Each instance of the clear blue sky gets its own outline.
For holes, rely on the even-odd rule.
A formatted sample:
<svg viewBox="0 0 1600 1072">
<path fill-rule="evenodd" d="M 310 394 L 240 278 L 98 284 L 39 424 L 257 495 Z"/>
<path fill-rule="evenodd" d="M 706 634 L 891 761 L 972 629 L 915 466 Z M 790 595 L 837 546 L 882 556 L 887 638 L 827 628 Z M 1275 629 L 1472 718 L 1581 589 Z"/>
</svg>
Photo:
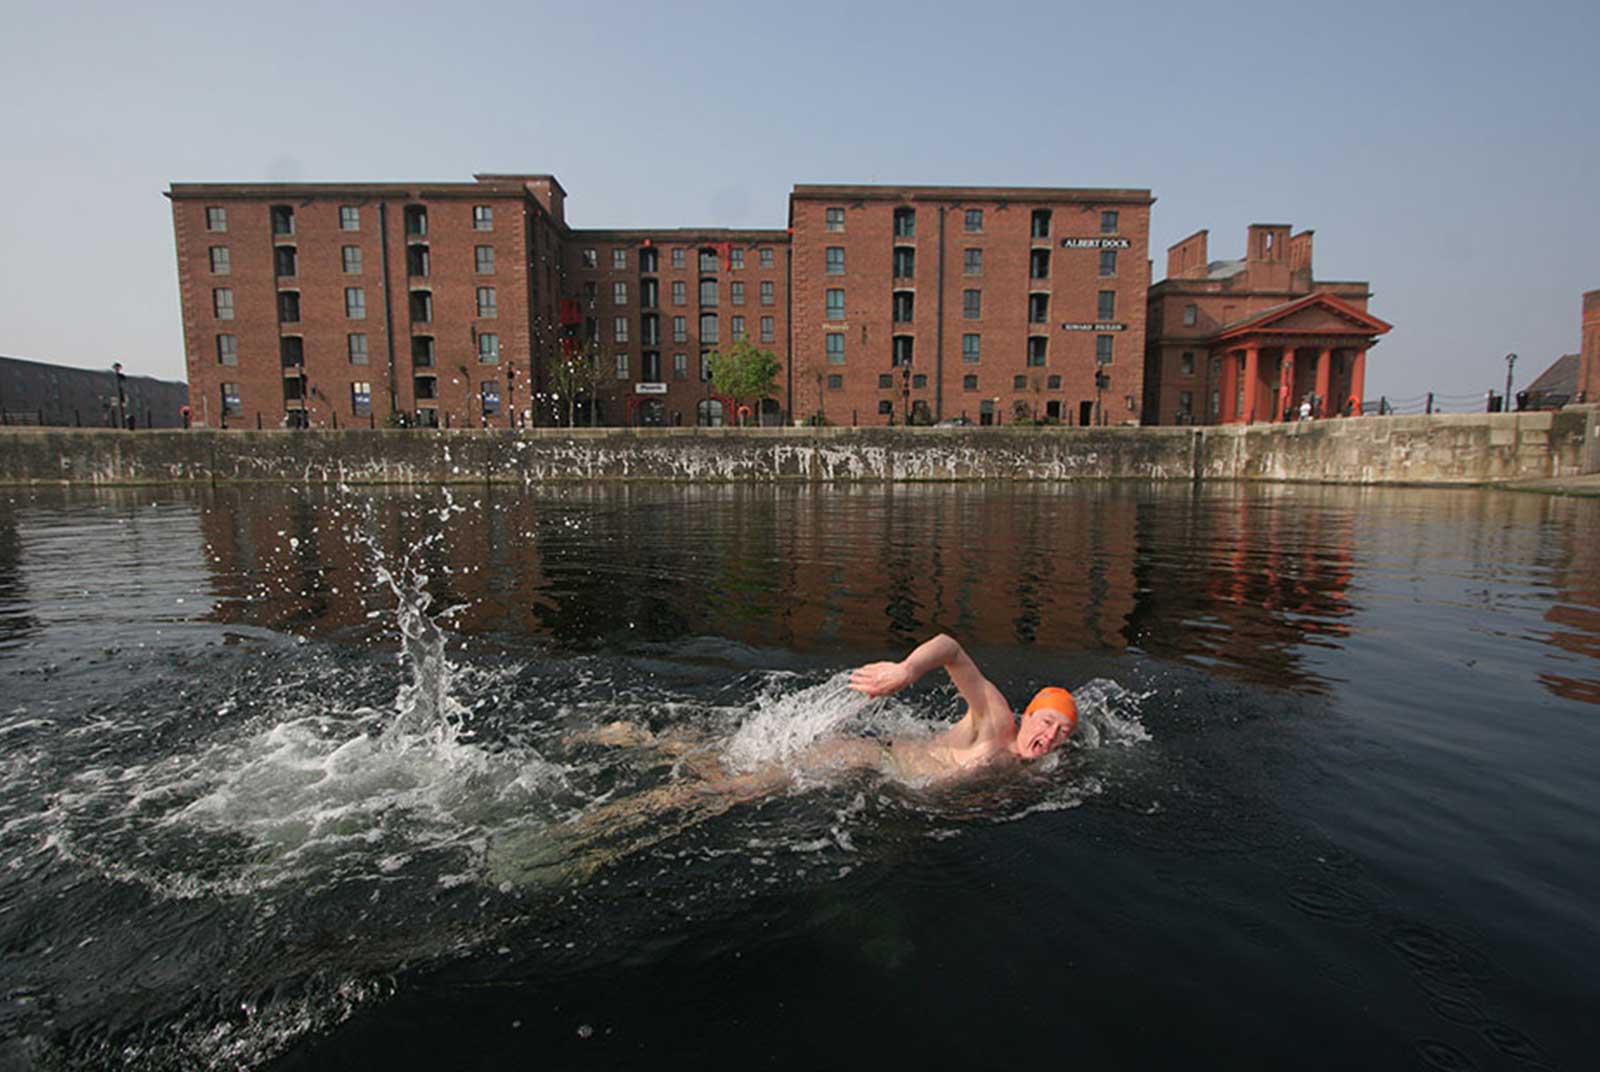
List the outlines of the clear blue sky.
<svg viewBox="0 0 1600 1072">
<path fill-rule="evenodd" d="M 0 354 L 92 368 L 122 360 L 134 373 L 184 377 L 173 237 L 165 188 L 171 181 L 468 180 L 474 171 L 553 171 L 569 190 L 568 219 L 575 227 L 783 226 L 788 188 L 797 181 L 1149 187 L 1156 195 L 1150 255 L 1161 278 L 1167 244 L 1208 227 L 1213 259 L 1241 256 L 1247 223 L 1280 221 L 1315 230 L 1318 276 L 1371 281 L 1374 312 L 1397 326 L 1369 359 L 1369 394 L 1480 390 L 1503 381 L 1507 351 L 1519 352 L 1518 385 L 1579 344 L 1580 293 L 1600 283 L 1600 3 L 1292 4 L 838 3 L 83 4 L 12 0 L 0 44 L 0 250 Z"/>
</svg>

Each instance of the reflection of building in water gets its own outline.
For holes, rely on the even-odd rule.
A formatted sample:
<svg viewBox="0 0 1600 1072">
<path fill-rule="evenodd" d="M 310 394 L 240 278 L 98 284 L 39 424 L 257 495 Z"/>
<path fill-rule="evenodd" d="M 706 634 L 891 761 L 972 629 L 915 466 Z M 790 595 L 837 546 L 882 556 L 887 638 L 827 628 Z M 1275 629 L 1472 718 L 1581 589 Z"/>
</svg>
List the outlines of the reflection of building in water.
<svg viewBox="0 0 1600 1072">
<path fill-rule="evenodd" d="M 1591 660 L 1588 678 L 1542 671 L 1538 678 L 1550 691 L 1564 698 L 1600 704 L 1600 542 L 1593 537 L 1600 514 L 1594 503 L 1550 502 L 1549 506 L 1566 514 L 1559 529 L 1564 564 L 1555 571 L 1558 586 L 1557 601 L 1543 616 L 1552 628 L 1545 641 L 1564 652 Z"/>
<path fill-rule="evenodd" d="M 1319 680 L 1305 665 L 1309 650 L 1348 634 L 1351 609 L 1349 590 L 1354 570 L 1354 516 L 1344 511 L 1296 508 L 1308 493 L 1300 489 L 1292 501 L 1281 488 L 1222 491 L 1201 496 L 1163 496 L 1142 502 L 1137 527 L 1137 603 L 1127 622 L 1127 642 L 1158 656 L 1199 660 L 1226 673 L 1277 686 L 1303 688 Z"/>
</svg>

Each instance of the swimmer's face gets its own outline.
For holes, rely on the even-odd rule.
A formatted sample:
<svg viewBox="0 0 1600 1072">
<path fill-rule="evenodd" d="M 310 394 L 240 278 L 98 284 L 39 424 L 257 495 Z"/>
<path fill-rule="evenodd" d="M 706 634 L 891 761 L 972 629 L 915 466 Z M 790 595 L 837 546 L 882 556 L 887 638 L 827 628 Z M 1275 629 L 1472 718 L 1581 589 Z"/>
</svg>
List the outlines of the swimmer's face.
<svg viewBox="0 0 1600 1072">
<path fill-rule="evenodd" d="M 1076 721 L 1055 710 L 1041 709 L 1024 715 L 1018 728 L 1017 751 L 1025 758 L 1038 758 L 1052 751 L 1065 742 L 1073 729 Z"/>
</svg>

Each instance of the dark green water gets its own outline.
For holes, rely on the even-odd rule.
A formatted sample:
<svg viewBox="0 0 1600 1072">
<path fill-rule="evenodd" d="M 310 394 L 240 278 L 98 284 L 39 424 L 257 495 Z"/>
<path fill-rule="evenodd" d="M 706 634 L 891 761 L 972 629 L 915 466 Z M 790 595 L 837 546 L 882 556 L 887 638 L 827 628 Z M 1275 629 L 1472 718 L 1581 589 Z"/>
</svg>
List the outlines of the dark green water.
<svg viewBox="0 0 1600 1072">
<path fill-rule="evenodd" d="M 0 1068 L 413 1068 L 962 1065 L 1584 1068 L 1593 1062 L 1600 937 L 1591 909 L 1600 878 L 1600 503 L 1476 491 L 1106 487 L 666 488 L 428 493 L 282 489 L 4 492 L 0 506 Z M 851 709 L 828 684 L 855 663 L 897 656 L 937 630 L 953 632 L 1015 702 L 1050 682 L 1086 689 L 1086 732 L 1042 771 L 937 793 L 856 777 L 706 814 L 661 814 L 582 844 L 560 834 L 606 803 L 691 776 L 646 750 L 598 748 L 574 737 L 616 718 L 719 746 L 814 719 L 849 732 L 928 733 L 960 712 L 952 690 L 931 679 L 890 705 Z"/>
</svg>

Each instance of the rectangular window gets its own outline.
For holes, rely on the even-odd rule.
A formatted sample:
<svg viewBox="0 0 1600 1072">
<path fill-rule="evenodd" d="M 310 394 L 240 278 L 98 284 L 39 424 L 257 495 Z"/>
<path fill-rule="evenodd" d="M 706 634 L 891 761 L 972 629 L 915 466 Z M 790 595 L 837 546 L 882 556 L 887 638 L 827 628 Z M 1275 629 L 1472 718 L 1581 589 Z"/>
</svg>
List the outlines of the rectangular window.
<svg viewBox="0 0 1600 1072">
<path fill-rule="evenodd" d="M 983 228 L 983 209 L 966 209 L 964 216 L 964 231 L 969 232 L 981 232 Z"/>
<path fill-rule="evenodd" d="M 614 318 L 614 342 L 627 342 L 629 339 L 629 319 L 625 316 L 618 316 Z"/>
<path fill-rule="evenodd" d="M 271 222 L 271 231 L 274 236 L 289 236 L 294 234 L 294 211 L 291 206 L 275 205 L 270 208 Z"/>
<path fill-rule="evenodd" d="M 730 300 L 732 305 L 741 306 L 745 304 L 745 284 L 742 282 L 730 282 Z"/>
<path fill-rule="evenodd" d="M 433 367 L 435 363 L 435 339 L 430 336 L 414 336 L 412 340 L 412 359 L 415 367 Z"/>
<path fill-rule="evenodd" d="M 1059 390 L 1061 387 L 1061 376 L 1058 374 L 1053 374 L 1047 377 L 1047 388 L 1051 390 Z"/>
<path fill-rule="evenodd" d="M 240 385 L 235 382 L 222 382 L 220 386 L 222 408 L 224 415 L 239 415 L 242 411 Z"/>
<path fill-rule="evenodd" d="M 775 339 L 775 318 L 771 316 L 762 316 L 759 323 L 760 341 L 766 343 L 772 343 Z"/>
<path fill-rule="evenodd" d="M 1051 218 L 1051 211 L 1047 209 L 1037 209 L 1032 212 L 1030 233 L 1032 238 L 1048 238 L 1050 234 Z"/>
<path fill-rule="evenodd" d="M 1101 250 L 1099 256 L 1099 276 L 1104 277 L 1114 277 L 1117 273 L 1117 250 Z"/>
<path fill-rule="evenodd" d="M 825 229 L 830 232 L 842 232 L 845 227 L 845 210 L 841 207 L 830 207 L 825 209 Z"/>
<path fill-rule="evenodd" d="M 1097 313 L 1097 318 L 1102 321 L 1112 321 L 1115 316 L 1116 292 L 1103 290 L 1098 292 Z"/>
<path fill-rule="evenodd" d="M 341 206 L 339 210 L 339 228 L 344 231 L 360 231 L 360 212 L 358 206 Z"/>
<path fill-rule="evenodd" d="M 206 207 L 205 212 L 205 227 L 208 232 L 224 232 L 228 230 L 227 214 L 225 207 Z"/>
<path fill-rule="evenodd" d="M 915 210 L 910 208 L 899 208 L 894 211 L 893 220 L 893 234 L 895 238 L 910 237 L 915 237 Z"/>
<path fill-rule="evenodd" d="M 830 390 L 838 390 L 843 388 L 843 374 L 830 374 L 827 378 L 827 385 Z"/>
<path fill-rule="evenodd" d="M 1027 376 L 1019 374 L 1013 376 L 1013 390 L 1024 390 L 1027 386 Z"/>
<path fill-rule="evenodd" d="M 237 336 L 230 334 L 221 334 L 216 337 L 217 360 L 220 365 L 238 365 Z"/>
<path fill-rule="evenodd" d="M 1031 336 L 1028 339 L 1028 347 L 1027 364 L 1032 367 L 1044 367 L 1046 362 L 1047 337 Z"/>
<path fill-rule="evenodd" d="M 493 274 L 495 270 L 495 262 L 494 247 L 485 245 L 475 246 L 475 273 L 480 274 Z"/>
<path fill-rule="evenodd" d="M 615 282 L 613 285 L 613 304 L 619 306 L 626 306 L 628 303 L 628 284 L 625 282 Z"/>
<path fill-rule="evenodd" d="M 1184 326 L 1196 326 L 1198 316 L 1196 304 L 1191 303 L 1185 305 L 1183 309 L 1182 322 Z"/>
<path fill-rule="evenodd" d="M 828 289 L 825 293 L 825 300 L 826 320 L 845 320 L 845 293 L 843 289 Z"/>
<path fill-rule="evenodd" d="M 644 247 L 639 252 L 639 269 L 642 274 L 655 274 L 658 269 L 658 250 L 653 247 Z"/>
<path fill-rule="evenodd" d="M 660 342 L 660 331 L 659 316 L 652 314 L 646 314 L 641 317 L 641 341 L 644 346 L 657 346 Z"/>
<path fill-rule="evenodd" d="M 686 317 L 682 316 L 673 316 L 671 325 L 673 342 L 680 343 L 687 341 L 687 332 Z"/>
<path fill-rule="evenodd" d="M 964 363 L 979 363 L 981 356 L 981 335 L 973 333 L 969 333 L 962 336 L 962 359 Z"/>
<path fill-rule="evenodd" d="M 581 251 L 581 266 L 586 269 L 596 269 L 598 265 L 597 250 L 586 248 Z"/>
<path fill-rule="evenodd" d="M 979 248 L 968 248 L 964 250 L 963 263 L 963 273 L 968 276 L 979 276 L 983 274 L 983 250 Z"/>
<path fill-rule="evenodd" d="M 716 314 L 704 314 L 700 317 L 699 326 L 699 341 L 705 345 L 716 345 L 719 341 L 719 323 Z"/>
<path fill-rule="evenodd" d="M 349 363 L 353 365 L 367 365 L 369 361 L 368 336 L 364 333 L 352 333 L 347 335 L 347 352 Z"/>
<path fill-rule="evenodd" d="M 892 364 L 896 367 L 908 366 L 912 363 L 914 354 L 914 341 L 911 336 L 900 335 L 892 337 Z"/>
<path fill-rule="evenodd" d="M 214 246 L 209 249 L 210 270 L 214 274 L 230 274 L 231 266 L 229 248 L 225 246 Z"/>
<path fill-rule="evenodd" d="M 413 377 L 414 397 L 419 400 L 433 400 L 438 397 L 437 384 L 437 377 L 431 375 Z M 426 426 L 437 426 L 430 424 Z"/>
<path fill-rule="evenodd" d="M 845 364 L 845 335 L 841 332 L 827 332 L 825 336 L 825 350 L 827 362 L 834 365 Z"/>
<path fill-rule="evenodd" d="M 680 269 L 686 267 L 686 252 L 684 248 L 673 248 L 670 253 L 670 264 L 673 269 Z"/>
<path fill-rule="evenodd" d="M 977 289 L 968 289 L 963 291 L 963 318 L 968 319 L 981 319 L 981 291 Z"/>
<path fill-rule="evenodd" d="M 481 318 L 492 318 L 497 316 L 497 298 L 496 287 L 477 287 L 476 292 L 477 315 Z"/>
<path fill-rule="evenodd" d="M 280 277 L 294 277 L 297 273 L 297 252 L 294 246 L 281 245 L 274 247 L 274 258 L 275 274 Z"/>
<path fill-rule="evenodd" d="M 408 277 L 428 277 L 431 273 L 431 255 L 428 245 L 411 245 L 406 248 L 407 268 Z"/>
<path fill-rule="evenodd" d="M 676 306 L 682 306 L 686 305 L 686 282 L 679 280 L 671 282 L 671 288 L 672 304 Z"/>
<path fill-rule="evenodd" d="M 978 376 L 975 374 L 967 374 L 963 376 L 963 389 L 973 391 L 978 390 Z"/>
<path fill-rule="evenodd" d="M 720 268 L 717 251 L 713 249 L 700 249 L 698 256 L 699 271 L 703 273 L 716 273 Z"/>
<path fill-rule="evenodd" d="M 676 380 L 686 380 L 687 376 L 687 355 L 683 353 L 677 353 L 673 355 L 673 378 Z"/>
<path fill-rule="evenodd" d="M 625 353 L 619 353 L 615 355 L 615 374 L 617 379 L 626 380 L 629 376 L 629 355 Z"/>
<path fill-rule="evenodd" d="M 699 304 L 703 307 L 715 307 L 719 305 L 718 294 L 718 282 L 714 279 L 702 279 L 699 285 Z"/>
<path fill-rule="evenodd" d="M 641 279 L 640 292 L 640 304 L 643 309 L 656 309 L 659 304 L 659 281 L 653 278 Z"/>
<path fill-rule="evenodd" d="M 736 270 L 745 268 L 745 250 L 736 248 L 729 251 L 729 263 L 730 269 Z"/>
<path fill-rule="evenodd" d="M 661 382 L 660 352 L 652 351 L 644 351 L 641 356 L 641 370 L 640 379 L 646 382 Z"/>
<path fill-rule="evenodd" d="M 625 270 L 627 267 L 627 253 L 626 249 L 620 248 L 614 248 L 611 252 L 611 262 L 613 270 Z"/>
<path fill-rule="evenodd" d="M 500 412 L 500 387 L 497 380 L 487 380 L 480 383 L 480 396 L 482 412 L 486 416 Z"/>
<path fill-rule="evenodd" d="M 359 274 L 363 271 L 362 250 L 357 246 L 346 245 L 341 247 L 341 269 L 344 274 Z"/>
<path fill-rule="evenodd" d="M 758 257 L 759 267 L 766 269 L 774 268 L 774 251 L 769 247 L 764 247 L 758 250 Z"/>
<path fill-rule="evenodd" d="M 371 383 L 366 381 L 356 381 L 351 384 L 352 414 L 359 416 L 371 415 Z"/>
<path fill-rule="evenodd" d="M 832 275 L 842 275 L 845 271 L 845 249 L 841 247 L 827 247 L 825 251 L 825 273 Z"/>
<path fill-rule="evenodd" d="M 698 377 L 701 382 L 707 382 L 711 379 L 708 355 L 708 351 L 702 351 L 699 357 L 698 373 Z"/>
<path fill-rule="evenodd" d="M 1180 416 L 1187 417 L 1192 416 L 1193 410 L 1193 393 L 1190 391 L 1181 391 L 1179 394 L 1179 412 Z"/>
<path fill-rule="evenodd" d="M 286 323 L 298 322 L 300 318 L 300 294 L 295 291 L 280 291 L 277 296 L 279 321 Z"/>
<path fill-rule="evenodd" d="M 775 304 L 775 284 L 770 281 L 765 281 L 760 284 L 760 304 L 766 306 L 770 306 Z"/>
<path fill-rule="evenodd" d="M 1190 377 L 1194 375 L 1195 369 L 1195 356 L 1193 352 L 1183 352 L 1180 359 L 1180 374 L 1186 377 Z"/>
<path fill-rule="evenodd" d="M 914 277 L 915 269 L 915 249 L 911 247 L 898 246 L 893 249 L 893 277 L 899 279 L 910 279 Z"/>
<path fill-rule="evenodd" d="M 1104 234 L 1117 234 L 1119 226 L 1119 211 L 1111 210 L 1101 212 L 1100 231 Z"/>
<path fill-rule="evenodd" d="M 914 291 L 895 291 L 892 296 L 892 322 L 897 323 L 911 323 L 914 318 Z"/>
<path fill-rule="evenodd" d="M 345 306 L 347 319 L 364 319 L 366 315 L 364 288 L 356 287 L 345 288 Z"/>
<path fill-rule="evenodd" d="M 477 341 L 479 363 L 497 363 L 500 358 L 500 349 L 498 335 L 494 333 L 479 333 Z"/>
<path fill-rule="evenodd" d="M 231 288 L 219 288 L 213 290 L 213 305 L 215 318 L 221 320 L 230 320 L 234 318 L 234 296 Z"/>
<path fill-rule="evenodd" d="M 915 389 L 925 389 L 927 385 L 927 375 L 919 373 L 912 376 L 912 382 L 911 386 Z"/>
<path fill-rule="evenodd" d="M 738 341 L 744 338 L 746 329 L 745 317 L 740 315 L 735 315 L 731 317 L 730 324 L 731 337 L 733 341 Z"/>
<path fill-rule="evenodd" d="M 431 291 L 412 291 L 409 296 L 410 311 L 412 322 L 431 322 L 433 306 Z"/>
<path fill-rule="evenodd" d="M 1030 251 L 1030 278 L 1037 280 L 1047 279 L 1049 275 L 1050 261 L 1050 249 L 1035 249 Z"/>
<path fill-rule="evenodd" d="M 473 228 L 477 231 L 493 231 L 493 207 L 488 205 L 475 205 L 473 209 Z"/>
<path fill-rule="evenodd" d="M 1110 335 L 1097 335 L 1096 340 L 1096 359 L 1098 365 L 1109 365 L 1113 363 L 1113 347 L 1114 337 Z"/>
<path fill-rule="evenodd" d="M 880 399 L 878 403 L 878 413 L 881 415 L 892 415 L 893 409 L 893 404 L 891 399 Z M 887 377 L 880 377 L 881 380 Z"/>
<path fill-rule="evenodd" d="M 409 237 L 421 237 L 426 235 L 428 231 L 426 206 L 417 205 L 407 205 L 404 210 L 404 226 L 405 234 Z"/>
<path fill-rule="evenodd" d="M 296 368 L 304 365 L 304 339 L 299 336 L 285 336 L 280 338 L 280 361 L 283 368 Z"/>
<path fill-rule="evenodd" d="M 893 376 L 888 373 L 880 373 L 878 377 L 878 387 L 881 389 L 891 389 L 893 385 Z"/>
</svg>

